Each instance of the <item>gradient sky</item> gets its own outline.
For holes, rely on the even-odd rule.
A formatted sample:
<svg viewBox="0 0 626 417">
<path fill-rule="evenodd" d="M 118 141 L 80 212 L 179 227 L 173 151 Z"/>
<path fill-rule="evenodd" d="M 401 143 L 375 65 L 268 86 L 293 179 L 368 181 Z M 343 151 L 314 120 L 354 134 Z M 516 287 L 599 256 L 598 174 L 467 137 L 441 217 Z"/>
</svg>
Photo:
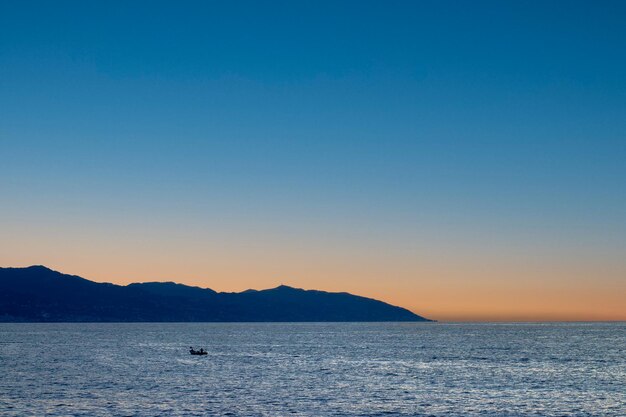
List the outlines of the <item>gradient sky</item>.
<svg viewBox="0 0 626 417">
<path fill-rule="evenodd" d="M 0 266 L 42 265 L 95 280 L 116 283 L 168 279 L 228 292 L 280 285 L 349 292 L 386 300 L 439 320 L 626 320 L 626 12 L 626 2 L 452 1 L 117 2 L 113 1 L 40 2 L 0 0 Z"/>
</svg>

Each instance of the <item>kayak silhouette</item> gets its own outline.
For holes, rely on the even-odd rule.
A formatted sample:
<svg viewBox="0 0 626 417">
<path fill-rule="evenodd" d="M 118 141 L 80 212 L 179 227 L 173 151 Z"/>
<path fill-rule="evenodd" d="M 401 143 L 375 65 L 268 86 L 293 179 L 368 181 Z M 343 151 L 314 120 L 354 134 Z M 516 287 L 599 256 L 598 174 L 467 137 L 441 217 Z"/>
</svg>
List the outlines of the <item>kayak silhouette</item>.
<svg viewBox="0 0 626 417">
<path fill-rule="evenodd" d="M 190 347 L 190 354 L 193 355 L 206 355 L 209 353 L 206 351 L 202 348 L 199 350 L 194 350 L 193 347 Z"/>
</svg>

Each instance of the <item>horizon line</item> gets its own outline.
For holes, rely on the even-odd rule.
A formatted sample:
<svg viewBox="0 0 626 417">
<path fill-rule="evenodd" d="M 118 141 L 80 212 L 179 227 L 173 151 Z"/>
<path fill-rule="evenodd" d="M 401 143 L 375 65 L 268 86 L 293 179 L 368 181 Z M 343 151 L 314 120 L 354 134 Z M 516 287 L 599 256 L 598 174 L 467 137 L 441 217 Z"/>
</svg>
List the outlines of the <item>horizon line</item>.
<svg viewBox="0 0 626 417">
<path fill-rule="evenodd" d="M 443 314 L 443 319 L 441 315 L 425 313 L 417 313 L 418 307 L 407 307 L 378 298 L 361 295 L 347 291 L 331 291 L 323 289 L 309 288 L 303 288 L 284 284 L 282 281 L 278 286 L 260 289 L 250 288 L 239 291 L 219 291 L 213 288 L 187 284 L 170 280 L 160 281 L 135 281 L 124 284 L 116 283 L 85 278 L 84 276 L 64 272 L 54 269 L 43 264 L 32 264 L 27 266 L 2 266 L 0 269 L 18 269 L 41 268 L 65 275 L 73 276 L 93 282 L 103 284 L 107 284 L 125 287 L 135 284 L 167 283 L 205 290 L 213 291 L 217 293 L 228 294 L 234 294 L 249 291 L 262 291 L 276 289 L 282 287 L 305 291 L 314 291 L 338 294 L 344 293 L 374 300 L 405 309 L 413 313 L 424 317 L 428 317 L 435 322 L 450 324 L 473 323 L 478 324 L 501 323 L 505 324 L 544 323 L 619 323 L 626 322 L 626 318 L 618 318 L 614 319 L 604 318 L 595 319 L 591 318 L 578 317 L 557 319 L 547 317 L 546 319 L 536 318 L 525 318 L 522 316 L 507 318 L 464 318 L 461 316 Z"/>
</svg>

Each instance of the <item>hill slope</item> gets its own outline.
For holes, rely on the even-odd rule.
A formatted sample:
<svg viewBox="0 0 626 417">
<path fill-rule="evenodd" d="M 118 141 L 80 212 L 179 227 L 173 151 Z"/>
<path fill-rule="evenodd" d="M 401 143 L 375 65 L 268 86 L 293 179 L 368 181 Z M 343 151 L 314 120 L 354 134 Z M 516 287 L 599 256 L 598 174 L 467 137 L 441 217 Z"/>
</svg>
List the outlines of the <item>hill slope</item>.
<svg viewBox="0 0 626 417">
<path fill-rule="evenodd" d="M 26 268 L 0 268 L 0 321 L 39 322 L 215 322 L 303 321 L 429 321 L 405 309 L 372 299 L 349 294 L 300 289 L 284 286 L 260 291 L 250 290 L 239 293 L 218 293 L 212 290 L 168 282 L 137 283 L 123 286 L 106 283 L 96 283 L 77 276 L 63 274 L 41 266 L 34 266 Z"/>
</svg>

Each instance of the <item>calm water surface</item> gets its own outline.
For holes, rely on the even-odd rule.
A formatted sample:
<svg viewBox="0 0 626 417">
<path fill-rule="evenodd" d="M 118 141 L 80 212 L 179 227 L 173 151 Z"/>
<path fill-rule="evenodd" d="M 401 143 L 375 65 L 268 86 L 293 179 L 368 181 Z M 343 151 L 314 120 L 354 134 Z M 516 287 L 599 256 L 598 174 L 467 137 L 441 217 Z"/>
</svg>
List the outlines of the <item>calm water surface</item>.
<svg viewBox="0 0 626 417">
<path fill-rule="evenodd" d="M 556 324 L 309 323 L 305 324 L 0 324 L 0 415 L 5 416 L 105 416 L 211 415 L 274 416 L 291 415 L 322 416 L 362 415 L 459 416 L 626 416 L 626 323 Z M 193 357 L 188 354 L 189 345 L 209 350 L 207 357 Z"/>
</svg>

